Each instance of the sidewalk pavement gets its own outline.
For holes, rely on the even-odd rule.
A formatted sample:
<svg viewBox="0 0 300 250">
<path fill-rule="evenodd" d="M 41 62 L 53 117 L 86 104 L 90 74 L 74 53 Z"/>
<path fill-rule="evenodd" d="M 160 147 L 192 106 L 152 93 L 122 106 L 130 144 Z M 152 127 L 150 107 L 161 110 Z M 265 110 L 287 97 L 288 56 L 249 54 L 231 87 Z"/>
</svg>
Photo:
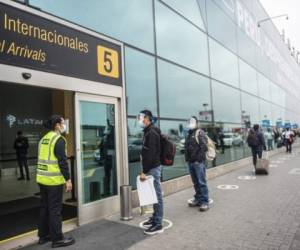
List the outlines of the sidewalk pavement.
<svg viewBox="0 0 300 250">
<path fill-rule="evenodd" d="M 193 196 L 193 188 L 165 197 L 165 218 L 172 221 L 173 226 L 162 234 L 151 236 L 145 236 L 139 227 L 139 223 L 148 217 L 136 215 L 131 222 L 121 222 L 118 215 L 80 227 L 71 233 L 76 239 L 76 244 L 65 249 L 91 250 L 96 249 L 106 250 L 133 249 L 138 250 L 157 249 L 204 249 L 211 250 L 215 249 L 230 250 L 240 249 L 244 250 L 251 249 L 285 249 L 300 250 L 300 149 L 295 149 L 292 155 L 282 153 L 271 158 L 270 174 L 266 176 L 258 176 L 253 180 L 239 180 L 239 176 L 255 176 L 251 165 L 209 181 L 210 196 L 214 201 L 209 211 L 202 213 L 196 208 L 187 207 L 187 200 Z M 24 248 L 28 250 L 50 249 L 50 243 L 43 246 L 34 245 Z M 218 185 L 227 185 L 238 185 L 239 189 L 227 190 L 217 189 Z"/>
</svg>

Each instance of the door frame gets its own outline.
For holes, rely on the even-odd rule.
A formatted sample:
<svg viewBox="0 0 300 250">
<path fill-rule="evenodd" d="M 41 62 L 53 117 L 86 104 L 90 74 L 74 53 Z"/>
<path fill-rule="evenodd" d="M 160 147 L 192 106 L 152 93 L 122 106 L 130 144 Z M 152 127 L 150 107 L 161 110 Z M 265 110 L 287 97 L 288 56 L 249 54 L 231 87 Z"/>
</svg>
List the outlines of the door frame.
<svg viewBox="0 0 300 250">
<path fill-rule="evenodd" d="M 122 155 L 121 136 L 122 126 L 120 121 L 121 119 L 121 112 L 118 99 L 113 97 L 109 97 L 97 95 L 93 95 L 80 93 L 75 93 L 75 112 L 76 122 L 75 126 L 76 142 L 77 176 L 77 184 L 78 214 L 78 224 L 81 225 L 89 222 L 97 218 L 100 218 L 112 213 L 119 211 L 120 207 L 119 187 L 122 182 L 121 175 L 121 163 Z M 84 200 L 83 175 L 81 156 L 82 156 L 81 133 L 80 104 L 81 101 L 88 102 L 98 103 L 105 104 L 112 104 L 115 108 L 115 112 L 114 116 L 115 120 L 115 149 L 116 153 L 117 187 L 117 195 L 84 204 Z"/>
</svg>

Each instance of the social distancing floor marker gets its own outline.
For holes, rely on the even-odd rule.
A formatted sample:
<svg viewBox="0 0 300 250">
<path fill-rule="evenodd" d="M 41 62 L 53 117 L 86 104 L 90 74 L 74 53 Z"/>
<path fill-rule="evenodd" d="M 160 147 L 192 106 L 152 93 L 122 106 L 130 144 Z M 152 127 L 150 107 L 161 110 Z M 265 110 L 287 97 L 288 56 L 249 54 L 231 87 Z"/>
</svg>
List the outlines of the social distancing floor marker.
<svg viewBox="0 0 300 250">
<path fill-rule="evenodd" d="M 168 224 L 162 228 L 164 229 L 165 230 L 166 230 L 172 227 L 173 226 L 173 222 L 167 219 L 163 219 L 163 224 Z M 148 221 L 148 220 L 149 219 L 145 220 L 141 222 L 140 222 L 139 226 L 140 228 L 145 230 L 149 228 L 143 226 L 144 223 Z"/>
<path fill-rule="evenodd" d="M 238 179 L 241 180 L 255 180 L 256 178 L 256 176 L 253 176 L 248 175 L 244 176 L 239 176 Z"/>
<path fill-rule="evenodd" d="M 288 174 L 295 175 L 300 175 L 300 168 L 293 168 L 295 169 L 291 169 L 288 173 Z"/>
<path fill-rule="evenodd" d="M 218 189 L 227 190 L 235 190 L 239 188 L 239 186 L 237 185 L 218 185 L 217 187 Z"/>
<path fill-rule="evenodd" d="M 283 163 L 283 161 L 273 160 L 275 161 L 271 161 L 271 164 L 279 164 Z"/>
</svg>

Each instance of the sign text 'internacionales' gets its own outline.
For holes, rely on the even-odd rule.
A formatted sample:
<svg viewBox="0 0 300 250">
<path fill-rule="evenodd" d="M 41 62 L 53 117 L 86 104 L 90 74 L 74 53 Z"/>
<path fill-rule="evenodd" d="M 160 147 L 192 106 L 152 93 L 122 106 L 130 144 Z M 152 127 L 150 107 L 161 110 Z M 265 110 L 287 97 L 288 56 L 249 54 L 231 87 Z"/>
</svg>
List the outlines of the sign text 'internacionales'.
<svg viewBox="0 0 300 250">
<path fill-rule="evenodd" d="M 10 6 L 0 3 L 0 63 L 24 67 L 84 79 L 116 85 L 122 86 L 122 75 L 121 46 L 105 39 L 95 37 L 64 25 Z"/>
</svg>

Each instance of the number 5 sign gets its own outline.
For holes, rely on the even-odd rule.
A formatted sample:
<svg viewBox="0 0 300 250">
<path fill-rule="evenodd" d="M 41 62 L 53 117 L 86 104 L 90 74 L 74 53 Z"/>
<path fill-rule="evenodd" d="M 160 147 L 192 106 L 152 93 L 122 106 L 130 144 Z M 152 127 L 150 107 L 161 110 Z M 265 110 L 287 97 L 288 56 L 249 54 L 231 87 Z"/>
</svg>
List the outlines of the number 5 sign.
<svg viewBox="0 0 300 250">
<path fill-rule="evenodd" d="M 97 48 L 98 68 L 98 73 L 103 76 L 111 77 L 115 78 L 119 78 L 119 67 L 118 52 L 115 50 L 102 46 L 98 45 Z"/>
</svg>

